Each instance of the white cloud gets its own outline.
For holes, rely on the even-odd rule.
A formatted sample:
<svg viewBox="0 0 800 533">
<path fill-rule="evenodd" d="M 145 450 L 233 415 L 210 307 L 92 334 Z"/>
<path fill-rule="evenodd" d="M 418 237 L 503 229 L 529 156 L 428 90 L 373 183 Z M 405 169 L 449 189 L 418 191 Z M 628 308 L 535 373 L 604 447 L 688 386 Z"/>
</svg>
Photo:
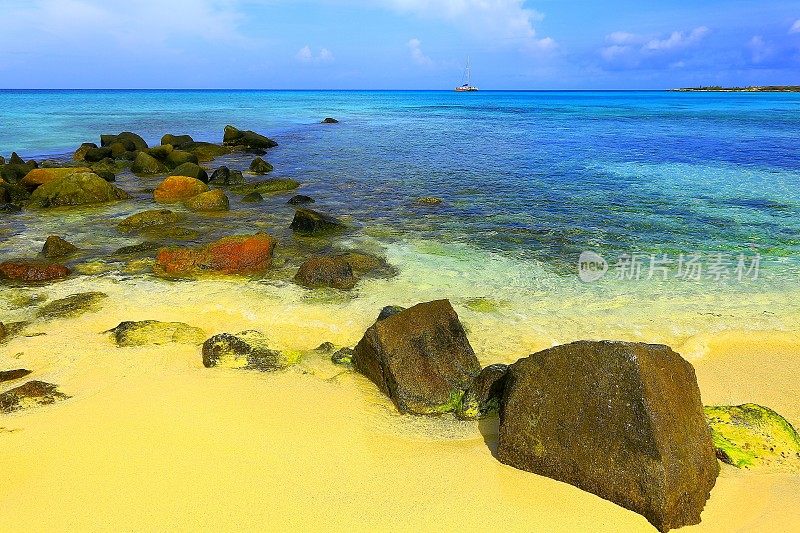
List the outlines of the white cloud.
<svg viewBox="0 0 800 533">
<path fill-rule="evenodd" d="M 441 19 L 468 30 L 475 37 L 489 40 L 495 43 L 502 42 L 519 45 L 524 49 L 533 50 L 549 50 L 555 48 L 556 42 L 550 37 L 538 38 L 534 24 L 543 19 L 543 15 L 535 10 L 524 7 L 525 0 L 379 0 L 382 4 L 400 12 L 413 14 L 421 17 Z"/>
<path fill-rule="evenodd" d="M 674 31 L 666 36 L 652 36 L 637 34 L 621 31 L 614 32 L 606 36 L 607 45 L 601 48 L 599 53 L 602 59 L 609 63 L 615 63 L 632 67 L 637 66 L 649 59 L 653 59 L 657 56 L 670 54 L 674 56 L 676 51 L 687 49 L 703 40 L 710 31 L 706 26 L 700 26 L 687 33 L 682 31 Z M 684 62 L 679 61 L 670 65 L 686 66 Z"/>
<path fill-rule="evenodd" d="M 295 58 L 304 63 L 326 63 L 334 60 L 334 55 L 328 48 L 321 48 L 317 54 L 315 55 L 309 45 L 306 45 L 297 52 Z"/>
<path fill-rule="evenodd" d="M 412 59 L 416 64 L 424 66 L 432 66 L 433 64 L 432 59 L 425 55 L 421 48 L 421 42 L 418 38 L 413 38 L 408 41 L 407 45 L 409 49 Z"/>
<path fill-rule="evenodd" d="M 677 31 L 673 32 L 667 39 L 655 39 L 651 40 L 645 44 L 645 49 L 650 50 L 668 50 L 687 46 L 702 40 L 708 34 L 709 30 L 706 26 L 701 26 L 693 30 L 687 35 L 683 32 Z"/>
<path fill-rule="evenodd" d="M 800 33 L 800 19 L 796 20 L 798 21 L 795 21 L 791 28 L 790 27 L 789 33 Z"/>
<path fill-rule="evenodd" d="M 769 58 L 772 53 L 772 49 L 764 39 L 762 36 L 753 36 L 748 43 L 747 46 L 750 50 L 753 63 L 760 63 Z"/>
</svg>

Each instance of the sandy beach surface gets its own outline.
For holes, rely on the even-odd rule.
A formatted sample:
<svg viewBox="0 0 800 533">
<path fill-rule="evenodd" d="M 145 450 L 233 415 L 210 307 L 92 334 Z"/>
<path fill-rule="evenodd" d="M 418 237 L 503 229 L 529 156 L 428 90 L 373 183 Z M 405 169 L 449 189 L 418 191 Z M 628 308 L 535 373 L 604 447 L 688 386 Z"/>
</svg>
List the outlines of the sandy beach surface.
<svg viewBox="0 0 800 533">
<path fill-rule="evenodd" d="M 55 404 L 0 417 L 0 531 L 189 530 L 350 530 L 655 531 L 643 517 L 571 486 L 501 464 L 493 456 L 498 421 L 460 422 L 449 416 L 436 418 L 401 416 L 367 379 L 331 363 L 327 356 L 310 354 L 288 371 L 269 373 L 203 368 L 198 346 L 177 345 L 118 348 L 104 331 L 124 320 L 186 321 L 210 334 L 256 328 L 268 334 L 280 349 L 309 350 L 324 341 L 351 346 L 374 319 L 378 296 L 342 302 L 310 301 L 299 287 L 274 288 L 228 280 L 187 283 L 138 282 L 135 286 L 100 278 L 91 280 L 92 288 L 110 294 L 101 312 L 35 324 L 0 348 L 0 368 L 31 368 L 33 378 L 55 383 L 72 398 Z M 800 338 L 795 331 L 725 330 L 677 338 L 662 336 L 695 365 L 704 404 L 760 403 L 772 407 L 794 423 L 800 423 L 797 377 L 800 373 Z M 800 475 L 740 470 L 724 465 L 700 524 L 686 530 L 711 531 L 792 531 L 800 524 Z M 512 361 L 537 349 L 572 339 L 550 337 L 518 314 L 486 315 L 455 305 L 483 364 Z M 41 290 L 53 297 L 85 290 L 80 277 Z"/>
</svg>

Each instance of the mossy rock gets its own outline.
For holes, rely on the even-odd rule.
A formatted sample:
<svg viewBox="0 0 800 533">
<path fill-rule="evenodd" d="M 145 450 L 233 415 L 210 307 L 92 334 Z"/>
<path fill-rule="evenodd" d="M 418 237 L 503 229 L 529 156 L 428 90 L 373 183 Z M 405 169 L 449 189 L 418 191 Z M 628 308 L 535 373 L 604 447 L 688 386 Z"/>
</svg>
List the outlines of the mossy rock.
<svg viewBox="0 0 800 533">
<path fill-rule="evenodd" d="M 177 147 L 185 144 L 194 142 L 193 138 L 189 135 L 179 135 L 165 134 L 161 139 L 161 145 L 171 145 Z"/>
<path fill-rule="evenodd" d="M 186 216 L 166 209 L 160 209 L 156 210 L 150 210 L 137 213 L 126 218 L 117 225 L 118 231 L 125 232 L 139 231 L 150 227 L 175 224 L 184 220 Z"/>
<path fill-rule="evenodd" d="M 171 144 L 163 144 L 151 148 L 148 150 L 148 154 L 153 157 L 163 162 L 174 149 L 174 146 Z"/>
<path fill-rule="evenodd" d="M 180 146 L 181 150 L 189 152 L 195 155 L 199 162 L 208 162 L 213 160 L 218 157 L 232 153 L 232 148 L 226 146 L 222 146 L 210 143 L 202 142 L 191 142 Z"/>
<path fill-rule="evenodd" d="M 246 195 L 255 192 L 262 194 L 278 193 L 296 189 L 301 185 L 296 180 L 285 178 L 275 178 L 235 187 L 233 191 L 239 194 Z"/>
<path fill-rule="evenodd" d="M 136 157 L 131 168 L 132 172 L 137 175 L 155 175 L 162 174 L 167 172 L 167 167 L 157 159 L 148 153 L 144 152 L 139 152 Z"/>
<path fill-rule="evenodd" d="M 259 203 L 264 201 L 263 196 L 257 192 L 253 192 L 242 197 L 241 202 L 244 203 Z"/>
<path fill-rule="evenodd" d="M 724 462 L 740 468 L 778 467 L 800 472 L 800 437 L 792 425 L 783 417 L 769 408 L 750 403 L 737 406 L 708 406 L 704 408 L 706 418 L 711 429 L 713 442 L 719 459 Z"/>
<path fill-rule="evenodd" d="M 209 183 L 214 185 L 221 186 L 241 185 L 246 183 L 241 171 L 236 170 L 232 170 L 225 166 L 222 166 L 213 172 L 210 178 Z"/>
<path fill-rule="evenodd" d="M 179 322 L 162 322 L 150 320 L 146 321 L 128 321 L 120 323 L 117 327 L 106 332 L 114 335 L 115 341 L 119 347 L 129 347 L 151 345 L 162 345 L 171 343 L 197 345 L 203 344 L 206 337 L 204 330 Z"/>
<path fill-rule="evenodd" d="M 175 168 L 187 163 L 199 164 L 199 160 L 197 156 L 192 153 L 185 151 L 176 149 L 169 153 L 165 162 L 171 168 Z"/>
<path fill-rule="evenodd" d="M 99 147 L 94 143 L 83 143 L 73 154 L 73 160 L 80 162 L 84 161 L 86 153 L 90 150 L 96 149 Z"/>
<path fill-rule="evenodd" d="M 101 292 L 86 292 L 68 296 L 64 298 L 53 301 L 41 307 L 37 312 L 37 316 L 44 319 L 63 318 L 72 318 L 90 312 L 96 312 L 100 310 L 103 302 L 107 299 L 107 295 Z"/>
<path fill-rule="evenodd" d="M 185 207 L 193 211 L 202 212 L 220 212 L 229 210 L 229 200 L 222 190 L 216 189 L 195 196 L 189 199 L 184 202 Z"/>
<path fill-rule="evenodd" d="M 257 174 L 265 174 L 273 171 L 274 169 L 272 165 L 260 157 L 256 157 L 251 163 L 249 167 L 250 172 Z"/>
<path fill-rule="evenodd" d="M 146 241 L 144 242 L 119 248 L 111 255 L 114 257 L 123 257 L 144 254 L 148 254 L 157 251 L 162 246 L 160 243 L 153 241 Z"/>
<path fill-rule="evenodd" d="M 297 356 L 272 349 L 267 337 L 257 331 L 250 330 L 238 333 L 234 335 L 226 333 L 216 335 L 204 342 L 202 352 L 203 363 L 206 368 L 217 367 L 236 369 L 250 369 L 264 371 L 271 371 L 285 368 L 297 362 Z"/>
<path fill-rule="evenodd" d="M 0 183 L 0 203 L 14 204 L 16 205 L 25 203 L 31 198 L 31 193 L 26 188 L 19 185 L 5 182 Z"/>
<path fill-rule="evenodd" d="M 241 130 L 229 125 L 224 128 L 223 144 L 230 146 L 239 146 L 252 149 L 265 149 L 277 146 L 277 142 L 267 137 L 250 130 Z"/>
<path fill-rule="evenodd" d="M 97 174 L 90 172 L 83 172 L 66 176 L 49 182 L 39 187 L 32 193 L 29 204 L 32 207 L 39 207 L 43 208 L 85 205 L 109 202 L 131 198 L 126 192 L 113 186 Z"/>
<path fill-rule="evenodd" d="M 12 389 L 4 393 L 0 394 L 0 412 L 9 413 L 28 408 L 52 404 L 70 397 L 60 392 L 57 385 L 39 381 L 31 381 L 18 387 Z"/>
<path fill-rule="evenodd" d="M 142 137 L 137 134 L 130 132 L 121 132 L 120 134 L 114 135 L 101 135 L 101 147 L 109 147 L 114 144 L 121 144 L 126 150 L 133 151 L 144 151 L 148 150 L 148 146 Z"/>
<path fill-rule="evenodd" d="M 42 250 L 40 254 L 49 259 L 59 258 L 68 256 L 78 251 L 77 247 L 58 236 L 52 235 L 47 238 Z"/>
<path fill-rule="evenodd" d="M 168 174 L 171 176 L 185 176 L 194 178 L 205 183 L 209 183 L 209 177 L 206 171 L 196 163 L 187 162 L 180 165 L 174 169 Z"/>
<path fill-rule="evenodd" d="M 86 149 L 83 153 L 83 160 L 86 162 L 93 163 L 101 161 L 104 159 L 112 157 L 112 150 L 108 147 L 102 147 L 98 148 L 92 148 Z"/>
</svg>

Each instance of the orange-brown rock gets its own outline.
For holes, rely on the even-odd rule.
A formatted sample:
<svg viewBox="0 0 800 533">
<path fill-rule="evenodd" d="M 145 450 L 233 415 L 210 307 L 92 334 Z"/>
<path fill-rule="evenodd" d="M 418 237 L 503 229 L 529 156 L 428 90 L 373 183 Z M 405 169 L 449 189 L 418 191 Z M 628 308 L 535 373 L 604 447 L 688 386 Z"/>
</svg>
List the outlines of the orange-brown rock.
<svg viewBox="0 0 800 533">
<path fill-rule="evenodd" d="M 66 167 L 64 168 L 34 168 L 21 180 L 21 184 L 30 190 L 44 184 L 63 177 L 78 173 L 92 173 L 91 169 L 83 167 Z"/>
<path fill-rule="evenodd" d="M 185 176 L 169 176 L 162 182 L 154 192 L 154 199 L 160 203 L 176 203 L 188 200 L 198 195 L 209 191 L 208 186 L 200 180 Z"/>
<path fill-rule="evenodd" d="M 41 282 L 50 281 L 67 277 L 70 273 L 69 269 L 63 265 L 46 263 L 36 261 L 16 260 L 0 262 L 0 278 L 3 278 L 14 281 L 31 282 Z"/>
<path fill-rule="evenodd" d="M 154 269 L 156 274 L 164 276 L 174 276 L 198 274 L 205 272 L 246 275 L 260 273 L 268 269 L 272 263 L 272 256 L 276 241 L 270 235 L 263 233 L 253 235 L 227 237 L 205 246 L 194 248 L 163 248 L 158 253 Z"/>
</svg>

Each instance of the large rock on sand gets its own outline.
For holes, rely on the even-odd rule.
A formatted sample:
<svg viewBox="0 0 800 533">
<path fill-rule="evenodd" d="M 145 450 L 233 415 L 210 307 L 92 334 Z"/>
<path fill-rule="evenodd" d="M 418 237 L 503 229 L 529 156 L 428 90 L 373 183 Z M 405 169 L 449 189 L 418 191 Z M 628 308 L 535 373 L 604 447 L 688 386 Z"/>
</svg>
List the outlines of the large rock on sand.
<svg viewBox="0 0 800 533">
<path fill-rule="evenodd" d="M 204 183 L 198 179 L 186 176 L 169 176 L 158 186 L 154 192 L 154 198 L 157 203 L 176 203 L 188 200 L 198 195 L 209 191 L 209 187 Z"/>
<path fill-rule="evenodd" d="M 60 392 L 57 385 L 39 381 L 31 381 L 1 394 L 0 395 L 0 412 L 5 413 L 10 413 L 16 411 L 33 407 L 52 404 L 59 401 L 70 397 Z"/>
<path fill-rule="evenodd" d="M 98 175 L 91 172 L 78 172 L 48 182 L 38 187 L 31 196 L 29 206 L 45 208 L 52 207 L 74 206 L 103 203 L 131 198 L 126 192 L 112 185 Z"/>
<path fill-rule="evenodd" d="M 234 334 L 223 333 L 210 338 L 203 344 L 202 353 L 203 364 L 206 368 L 217 367 L 240 369 L 251 369 L 265 371 L 279 370 L 287 367 L 296 362 L 296 357 L 270 348 L 269 339 L 260 332 L 251 330 Z"/>
<path fill-rule="evenodd" d="M 253 235 L 227 237 L 205 246 L 194 248 L 164 248 L 159 250 L 154 268 L 156 274 L 162 276 L 180 276 L 204 273 L 212 273 L 245 275 L 262 273 L 271 266 L 275 241 L 270 235 L 263 233 Z"/>
<path fill-rule="evenodd" d="M 223 144 L 230 146 L 235 146 L 248 148 L 263 149 L 271 148 L 278 145 L 275 141 L 267 137 L 249 130 L 241 130 L 229 125 L 225 127 L 224 133 Z"/>
<path fill-rule="evenodd" d="M 132 321 L 122 322 L 115 328 L 106 332 L 113 334 L 118 347 L 129 347 L 151 345 L 160 345 L 172 343 L 196 345 L 202 344 L 206 338 L 204 330 L 178 322 L 162 322 L 149 320 L 136 322 Z"/>
<path fill-rule="evenodd" d="M 498 458 L 503 463 L 574 485 L 642 515 L 661 531 L 699 523 L 701 513 L 719 472 L 710 432 L 703 415 L 703 408 L 693 367 L 667 346 L 636 343 L 579 341 L 545 350 L 518 361 L 510 367 L 501 407 Z"/>
<path fill-rule="evenodd" d="M 352 361 L 356 369 L 376 383 L 380 389 L 391 398 L 402 413 L 435 414 L 453 411 L 459 405 L 464 392 L 479 373 L 481 368 L 455 311 L 446 299 L 417 305 L 377 322 L 369 328 L 355 349 Z"/>
<path fill-rule="evenodd" d="M 783 416 L 768 408 L 753 403 L 735 406 L 710 406 L 705 408 L 705 414 L 712 433 L 712 439 L 719 459 L 738 468 L 751 469 L 766 467 L 781 470 L 800 472 L 800 437 L 794 427 Z"/>
</svg>

